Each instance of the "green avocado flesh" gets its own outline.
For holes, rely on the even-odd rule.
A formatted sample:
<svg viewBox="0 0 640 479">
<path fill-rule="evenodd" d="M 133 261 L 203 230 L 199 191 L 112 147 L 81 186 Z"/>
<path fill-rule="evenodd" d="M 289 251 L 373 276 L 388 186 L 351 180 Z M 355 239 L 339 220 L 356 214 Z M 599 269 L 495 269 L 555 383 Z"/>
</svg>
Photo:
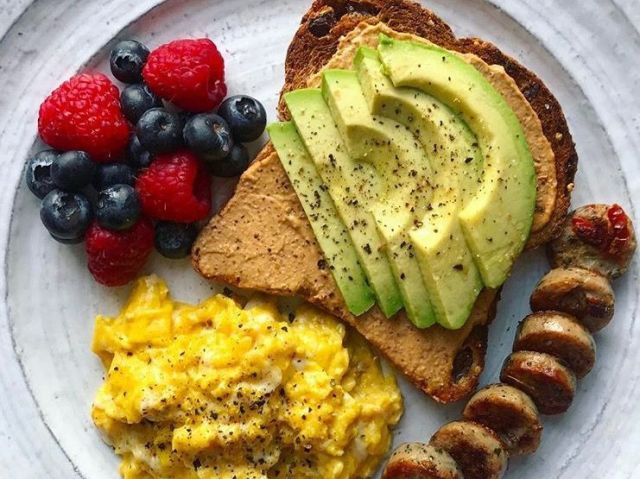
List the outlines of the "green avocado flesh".
<svg viewBox="0 0 640 479">
<path fill-rule="evenodd" d="M 350 235 L 360 262 L 375 293 L 379 307 L 388 318 L 403 307 L 402 299 L 384 248 L 384 242 L 377 230 L 375 220 L 366 205 L 372 204 L 376 199 L 380 183 L 374 170 L 366 165 L 355 161 L 348 155 L 330 111 L 319 89 L 304 89 L 285 94 L 285 101 L 298 132 L 321 178 L 326 185 L 340 217 Z"/>
<path fill-rule="evenodd" d="M 485 285 L 489 287 L 498 287 L 506 280 L 514 262 L 524 247 L 529 235 L 535 206 L 536 180 L 533 160 L 522 128 L 516 115 L 504 99 L 477 69 L 455 54 L 436 46 L 409 41 L 399 41 L 382 35 L 378 50 L 384 69 L 396 87 L 412 87 L 438 98 L 465 122 L 476 137 L 483 157 L 483 171 L 480 185 L 473 198 L 469 200 L 459 213 L 460 223 Z"/>
<path fill-rule="evenodd" d="M 436 322 L 449 330 L 464 326 L 483 287 L 499 287 L 505 281 L 530 232 L 536 199 L 536 178 L 532 156 L 519 120 L 504 98 L 474 66 L 456 54 L 431 44 L 396 40 L 382 35 L 377 50 L 362 46 L 357 52 L 353 70 L 327 70 L 322 73 L 322 88 L 297 90 L 284 95 L 293 122 L 270 125 L 269 130 L 274 146 L 311 223 L 314 233 L 351 312 L 358 315 L 369 309 L 375 301 L 388 318 L 404 306 L 409 319 L 421 329 Z"/>
<path fill-rule="evenodd" d="M 400 289 L 407 316 L 417 327 L 426 327 L 435 323 L 435 317 L 409 233 L 421 220 L 426 213 L 433 193 L 431 182 L 432 173 L 430 166 L 424 157 L 422 147 L 407 128 L 389 119 L 372 115 L 355 72 L 348 70 L 328 70 L 323 73 L 322 91 L 350 156 L 356 160 L 373 166 L 380 180 L 380 190 L 378 198 L 369 205 L 379 231 L 386 244 L 386 248 L 397 283 Z"/>
<path fill-rule="evenodd" d="M 309 220 L 320 247 L 323 252 L 331 272 L 344 298 L 349 311 L 355 315 L 360 315 L 370 309 L 375 303 L 375 296 L 368 284 L 366 277 L 359 263 L 356 252 L 346 228 L 340 219 L 332 200 L 294 125 L 290 122 L 271 124 L 268 131 L 286 172 Z"/>
<path fill-rule="evenodd" d="M 362 46 L 358 51 L 355 62 L 359 79 L 371 110 L 374 114 L 393 119 L 409 128 L 420 142 L 423 148 L 424 160 L 429 162 L 433 171 L 433 195 L 429 209 L 422 219 L 422 225 L 413 229 L 410 234 L 425 284 L 435 311 L 437 322 L 447 328 L 455 329 L 464 325 L 483 286 L 480 274 L 473 260 L 473 256 L 466 243 L 458 218 L 459 211 L 476 190 L 481 176 L 482 158 L 474 136 L 467 127 L 447 106 L 421 91 L 409 88 L 396 88 L 384 73 L 376 51 Z"/>
</svg>

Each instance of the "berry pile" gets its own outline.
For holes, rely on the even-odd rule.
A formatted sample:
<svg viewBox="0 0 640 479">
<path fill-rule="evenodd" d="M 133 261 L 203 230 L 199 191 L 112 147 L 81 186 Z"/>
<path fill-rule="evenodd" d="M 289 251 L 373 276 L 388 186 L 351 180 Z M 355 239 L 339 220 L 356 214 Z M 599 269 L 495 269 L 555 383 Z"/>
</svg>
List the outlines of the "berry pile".
<svg viewBox="0 0 640 479">
<path fill-rule="evenodd" d="M 111 51 L 110 62 L 112 76 L 126 84 L 122 91 L 103 73 L 83 73 L 76 75 L 53 91 L 40 106 L 38 128 L 41 139 L 52 148 L 39 152 L 29 159 L 25 174 L 27 186 L 42 201 L 40 215 L 43 224 L 54 239 L 65 244 L 85 243 L 89 269 L 98 283 L 110 286 L 124 285 L 137 276 L 154 247 L 166 258 L 182 258 L 188 255 L 198 232 L 198 224 L 209 216 L 211 209 L 211 176 L 236 177 L 246 170 L 251 159 L 243 143 L 252 142 L 262 136 L 266 123 L 266 111 L 259 101 L 244 95 L 225 98 L 227 91 L 224 76 L 224 61 L 215 44 L 209 39 L 187 39 L 170 42 L 151 51 L 135 40 L 120 41 Z"/>
</svg>

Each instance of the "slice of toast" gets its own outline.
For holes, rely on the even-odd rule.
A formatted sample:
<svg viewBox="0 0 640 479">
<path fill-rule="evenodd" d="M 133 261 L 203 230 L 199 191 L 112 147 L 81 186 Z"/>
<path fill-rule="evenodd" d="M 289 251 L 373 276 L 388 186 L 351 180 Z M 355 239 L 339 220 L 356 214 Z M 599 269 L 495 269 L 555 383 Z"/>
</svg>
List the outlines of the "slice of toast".
<svg viewBox="0 0 640 479">
<path fill-rule="evenodd" d="M 193 250 L 193 265 L 206 278 L 273 294 L 298 296 L 336 315 L 355 328 L 416 386 L 439 402 L 448 403 L 464 397 L 474 389 L 484 365 L 487 340 L 487 327 L 495 315 L 498 291 L 486 290 L 481 293 L 465 326 L 458 331 L 449 331 L 437 326 L 424 330 L 415 329 L 402 313 L 387 320 L 376 307 L 358 318 L 349 315 L 302 208 L 272 145 L 267 144 L 256 160 L 241 178 L 234 196 L 219 215 L 203 230 Z M 542 130 L 554 153 L 555 165 L 543 165 L 555 171 L 554 182 L 538 169 L 538 198 L 551 201 L 552 207 L 543 218 L 533 231 L 527 247 L 543 245 L 556 235 L 569 206 L 570 193 L 577 164 L 577 155 L 562 111 L 558 103 L 539 78 L 491 44 L 477 39 L 457 39 L 447 24 L 425 8 L 408 0 L 317 0 L 306 14 L 289 48 L 285 64 L 286 82 L 282 93 L 307 86 L 315 75 L 324 68 L 339 49 L 356 48 L 349 34 L 366 24 L 383 23 L 394 30 L 419 36 L 449 49 L 477 55 L 487 63 L 503 66 L 540 119 Z M 279 107 L 280 118 L 287 119 L 288 114 L 282 101 Z"/>
</svg>

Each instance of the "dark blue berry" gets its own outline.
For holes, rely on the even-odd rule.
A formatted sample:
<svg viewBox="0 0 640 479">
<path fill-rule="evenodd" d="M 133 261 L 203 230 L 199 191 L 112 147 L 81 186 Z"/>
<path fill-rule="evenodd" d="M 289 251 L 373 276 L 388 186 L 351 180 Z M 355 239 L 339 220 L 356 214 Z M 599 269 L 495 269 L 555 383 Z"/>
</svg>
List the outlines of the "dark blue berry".
<svg viewBox="0 0 640 479">
<path fill-rule="evenodd" d="M 141 213 L 141 204 L 137 192 L 131 185 L 119 184 L 107 188 L 99 193 L 96 208 L 96 219 L 99 224 L 105 228 L 113 230 L 126 230 L 133 226 L 139 218 Z"/>
<path fill-rule="evenodd" d="M 218 108 L 218 114 L 225 119 L 229 126 L 235 140 L 239 142 L 248 142 L 253 141 L 260 137 L 264 131 L 266 124 L 266 111 L 262 104 L 254 98 L 244 95 L 240 95 L 227 98 Z"/>
<path fill-rule="evenodd" d="M 190 254 L 191 248 L 197 236 L 198 231 L 194 224 L 185 224 L 169 222 L 157 222 L 155 233 L 155 246 L 159 253 L 167 258 L 176 259 L 184 258 Z"/>
<path fill-rule="evenodd" d="M 72 245 L 82 243 L 84 240 L 84 236 L 83 236 L 76 238 L 70 239 L 66 239 L 60 238 L 51 233 L 50 234 L 50 235 L 53 239 L 62 244 L 68 245 Z"/>
<path fill-rule="evenodd" d="M 229 126 L 223 118 L 213 113 L 203 113 L 195 115 L 189 119 L 184 128 L 184 141 L 190 149 L 205 161 L 212 162 L 225 158 L 231 151 L 234 143 Z"/>
<path fill-rule="evenodd" d="M 81 240 L 90 224 L 93 217 L 91 205 L 89 201 L 83 194 L 67 192 L 55 189 L 46 195 L 41 204 L 40 216 L 43 223 L 49 232 L 55 239 L 67 242 L 72 242 Z"/>
<path fill-rule="evenodd" d="M 111 71 L 115 78 L 125 83 L 138 83 L 142 81 L 142 70 L 150 52 L 145 45 L 133 40 L 125 40 L 117 43 L 111 52 L 110 61 Z"/>
<path fill-rule="evenodd" d="M 51 175 L 51 166 L 59 154 L 53 150 L 44 150 L 31 157 L 27 163 L 25 174 L 26 183 L 30 191 L 36 196 L 41 199 L 45 197 L 49 192 L 56 188 Z"/>
<path fill-rule="evenodd" d="M 85 151 L 70 151 L 62 153 L 56 158 L 51 167 L 51 176 L 55 185 L 59 188 L 68 191 L 79 191 L 89 184 L 90 184 L 94 176 L 96 169 L 96 165 Z"/>
<path fill-rule="evenodd" d="M 111 186 L 118 184 L 124 184 L 134 186 L 136 178 L 134 170 L 128 165 L 120 163 L 112 163 L 98 166 L 93 182 L 94 187 L 99 191 L 101 191 Z"/>
<path fill-rule="evenodd" d="M 141 144 L 136 134 L 132 134 L 127 147 L 127 160 L 129 165 L 136 170 L 139 169 L 148 167 L 153 161 L 153 157 Z"/>
<path fill-rule="evenodd" d="M 235 177 L 240 175 L 246 170 L 250 163 L 250 156 L 245 146 L 241 144 L 235 144 L 229 155 L 225 158 L 221 160 L 209 163 L 209 170 L 212 175 L 220 177 Z"/>
<path fill-rule="evenodd" d="M 154 108 L 144 113 L 137 123 L 136 128 L 136 134 L 143 148 L 153 154 L 170 152 L 179 149 L 183 144 L 182 132 L 183 128 L 183 124 L 180 115 L 162 108 Z"/>
<path fill-rule="evenodd" d="M 153 108 L 163 107 L 162 100 L 149 90 L 148 86 L 144 84 L 134 84 L 126 86 L 121 93 L 120 100 L 122 110 L 127 119 L 133 124 L 136 124 L 142 115 L 147 111 Z"/>
</svg>

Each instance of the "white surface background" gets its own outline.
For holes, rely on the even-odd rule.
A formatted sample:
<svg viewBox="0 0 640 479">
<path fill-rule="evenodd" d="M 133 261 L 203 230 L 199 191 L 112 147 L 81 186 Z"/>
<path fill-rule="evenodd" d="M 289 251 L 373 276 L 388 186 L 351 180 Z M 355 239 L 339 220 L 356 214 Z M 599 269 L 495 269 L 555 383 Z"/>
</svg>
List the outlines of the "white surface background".
<svg viewBox="0 0 640 479">
<path fill-rule="evenodd" d="M 264 100 L 272 120 L 278 91 L 282 83 L 282 65 L 286 48 L 308 0 L 171 0 L 145 15 L 159 0 L 0 0 L 0 202 L 0 251 L 5 252 L 0 285 L 0 477 L 116 479 L 117 460 L 95 434 L 88 415 L 92 395 L 101 378 L 100 366 L 89 350 L 93 317 L 98 312 L 114 313 L 128 290 L 108 291 L 90 282 L 80 247 L 66 248 L 51 241 L 38 222 L 38 202 L 27 193 L 20 179 L 23 162 L 33 146 L 38 106 L 44 95 L 85 65 L 105 67 L 103 47 L 116 36 L 137 38 L 152 46 L 177 37 L 208 35 L 220 45 L 226 58 L 230 93 L 249 93 Z M 636 0 L 434 0 L 425 3 L 446 19 L 460 35 L 474 34 L 493 41 L 541 75 L 562 103 L 581 156 L 574 204 L 620 201 L 639 225 L 640 191 L 640 3 Z M 640 386 L 640 325 L 638 321 L 638 260 L 630 273 L 615 284 L 618 297 L 616 318 L 610 327 L 597 337 L 599 349 L 596 369 L 581 383 L 572 409 L 562 417 L 546 418 L 543 445 L 536 456 L 512 461 L 507 478 L 640 478 L 640 410 L 637 406 Z M 492 328 L 483 384 L 495 380 L 513 339 L 514 326 L 527 312 L 527 296 L 547 266 L 539 251 L 523 258 L 505 289 L 497 319 Z M 426 440 L 441 423 L 457 416 L 462 405 L 438 407 L 403 383 L 408 412 L 397 432 L 397 440 Z M 165 275 L 178 298 L 196 300 L 211 291 L 184 263 L 170 263 L 155 257 L 148 269 Z M 119 35 L 120 30 L 139 17 L 143 18 Z"/>
</svg>

